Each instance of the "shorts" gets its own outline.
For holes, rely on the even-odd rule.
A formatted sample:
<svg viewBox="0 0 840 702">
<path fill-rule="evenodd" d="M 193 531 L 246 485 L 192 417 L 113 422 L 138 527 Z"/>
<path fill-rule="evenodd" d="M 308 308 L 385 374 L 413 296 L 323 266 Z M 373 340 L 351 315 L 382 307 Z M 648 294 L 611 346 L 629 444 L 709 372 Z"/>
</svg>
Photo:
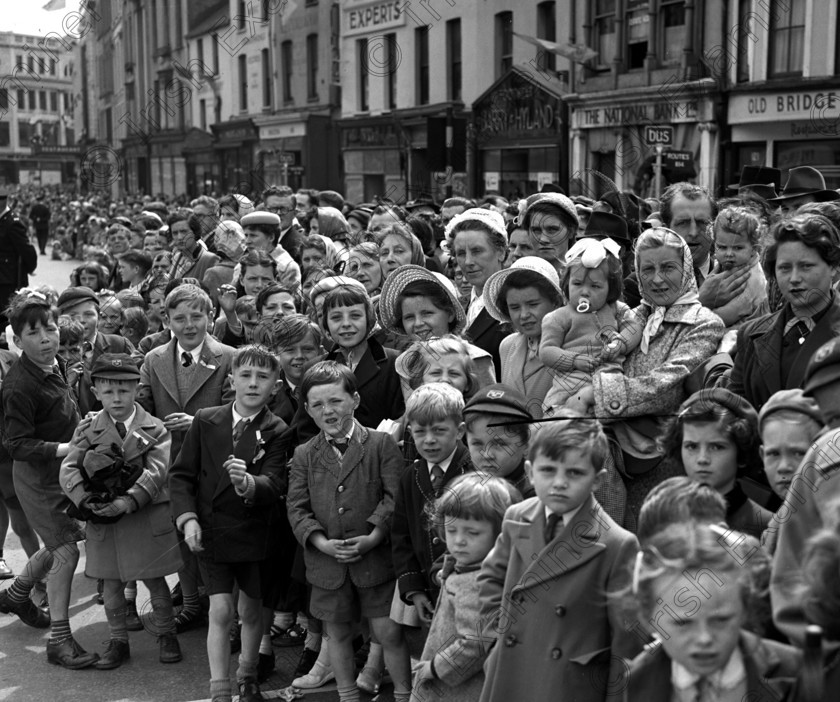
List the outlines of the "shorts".
<svg viewBox="0 0 840 702">
<path fill-rule="evenodd" d="M 48 549 L 84 540 L 85 534 L 82 523 L 68 516 L 65 511 L 72 503 L 61 489 L 58 472 L 62 459 L 55 459 L 49 462 L 34 464 L 22 461 L 13 461 L 14 490 L 30 524 Z"/>
<path fill-rule="evenodd" d="M 262 561 L 230 562 L 218 562 L 198 554 L 198 564 L 207 595 L 222 594 L 232 594 L 234 590 L 234 584 L 238 585 L 240 590 L 253 599 L 262 600 L 264 570 L 261 567 Z"/>
<path fill-rule="evenodd" d="M 356 586 L 348 576 L 340 588 L 333 590 L 324 589 L 314 585 L 312 587 L 309 611 L 314 618 L 333 623 L 351 623 L 360 621 L 361 617 L 374 618 L 389 616 L 394 592 L 395 581 L 391 580 L 375 586 L 362 588 Z"/>
</svg>

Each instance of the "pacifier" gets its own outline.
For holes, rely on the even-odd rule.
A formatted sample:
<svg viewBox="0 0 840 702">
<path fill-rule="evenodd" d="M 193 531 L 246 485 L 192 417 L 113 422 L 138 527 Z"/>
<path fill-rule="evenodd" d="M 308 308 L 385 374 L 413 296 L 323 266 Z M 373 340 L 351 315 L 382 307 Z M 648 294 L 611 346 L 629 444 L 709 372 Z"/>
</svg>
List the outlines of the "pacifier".
<svg viewBox="0 0 840 702">
<path fill-rule="evenodd" d="M 590 309 L 590 301 L 586 298 L 581 298 L 578 303 L 576 310 L 579 313 L 587 313 Z"/>
</svg>

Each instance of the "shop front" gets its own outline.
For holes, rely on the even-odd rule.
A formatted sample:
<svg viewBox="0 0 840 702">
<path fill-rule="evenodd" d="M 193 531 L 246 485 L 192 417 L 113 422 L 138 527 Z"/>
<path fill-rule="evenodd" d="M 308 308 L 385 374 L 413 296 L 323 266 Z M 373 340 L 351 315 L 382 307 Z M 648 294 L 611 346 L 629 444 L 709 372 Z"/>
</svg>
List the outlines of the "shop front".
<svg viewBox="0 0 840 702">
<path fill-rule="evenodd" d="M 344 197 L 349 203 L 370 202 L 376 197 L 387 197 L 399 202 L 406 197 L 405 148 L 401 128 L 394 117 L 388 117 L 345 119 L 340 122 L 340 135 L 344 174 Z"/>
<path fill-rule="evenodd" d="M 570 109 L 571 192 L 597 198 L 610 186 L 604 176 L 623 190 L 630 190 L 642 197 L 656 197 L 657 187 L 653 171 L 658 146 L 650 138 L 647 127 L 671 126 L 669 143 L 660 144 L 663 157 L 663 182 L 657 185 L 660 190 L 672 182 L 688 181 L 694 182 L 714 190 L 719 184 L 718 162 L 719 132 L 717 125 L 720 97 L 705 80 L 680 86 L 657 86 L 587 94 L 583 92 L 568 98 Z"/>
<path fill-rule="evenodd" d="M 193 127 L 187 133 L 182 146 L 181 152 L 184 158 L 186 177 L 186 190 L 188 197 L 194 198 L 200 195 L 207 195 L 220 192 L 220 168 L 214 147 L 214 142 L 212 134 L 206 131 Z"/>
<path fill-rule="evenodd" d="M 151 155 L 150 166 L 151 194 L 170 197 L 187 193 L 187 180 L 185 159 L 181 152 L 181 146 L 185 140 L 185 132 L 181 129 L 168 129 L 156 132 L 149 137 Z"/>
<path fill-rule="evenodd" d="M 558 79 L 548 79 L 515 65 L 472 104 L 472 142 L 476 156 L 473 168 L 475 193 L 497 192 L 509 199 L 521 198 L 540 190 L 545 183 L 560 183 L 566 180 L 564 112 L 561 88 L 564 84 Z"/>
<path fill-rule="evenodd" d="M 122 183 L 125 192 L 133 195 L 138 194 L 152 194 L 149 165 L 151 152 L 149 139 L 142 135 L 131 135 L 122 140 L 122 156 L 124 167 Z"/>
<path fill-rule="evenodd" d="M 219 193 L 232 191 L 250 196 L 260 189 L 261 181 L 255 167 L 255 158 L 258 142 L 258 132 L 252 120 L 250 118 L 214 124 L 211 127 L 215 137 L 215 148 L 219 170 Z"/>
<path fill-rule="evenodd" d="M 835 84 L 831 87 L 815 87 L 805 90 L 794 89 L 769 91 L 745 90 L 731 93 L 728 108 L 728 123 L 730 127 L 730 147 L 727 151 L 727 171 L 731 182 L 737 182 L 740 171 L 746 165 L 770 165 L 782 170 L 782 183 L 776 185 L 778 190 L 783 186 L 790 168 L 801 166 L 813 166 L 823 174 L 829 189 L 840 189 L 840 88 Z"/>
</svg>

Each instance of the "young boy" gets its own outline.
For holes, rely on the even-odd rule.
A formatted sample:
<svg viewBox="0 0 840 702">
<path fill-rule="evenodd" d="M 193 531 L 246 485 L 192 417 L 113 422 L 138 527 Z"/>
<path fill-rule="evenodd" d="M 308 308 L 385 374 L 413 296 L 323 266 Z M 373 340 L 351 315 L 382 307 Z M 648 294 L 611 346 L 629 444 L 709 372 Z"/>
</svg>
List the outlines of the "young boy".
<svg viewBox="0 0 840 702">
<path fill-rule="evenodd" d="M 618 681 L 623 670 L 622 658 L 632 658 L 642 647 L 626 627 L 619 603 L 608 598 L 608 593 L 627 587 L 630 568 L 639 546 L 635 537 L 615 523 L 599 505 L 592 495 L 605 475 L 604 464 L 609 445 L 596 419 L 573 417 L 543 425 L 531 441 L 525 468 L 537 495 L 508 509 L 497 544 L 483 562 L 479 578 L 481 602 L 481 623 L 484 633 L 498 639 L 485 666 L 486 680 L 481 697 L 482 702 L 519 699 L 549 699 L 562 690 L 563 696 L 581 702 L 600 702 L 620 698 L 622 690 L 609 688 L 610 681 Z"/>
<path fill-rule="evenodd" d="M 480 389 L 466 404 L 463 415 L 466 428 L 467 444 L 472 462 L 476 471 L 506 479 L 515 486 L 526 499 L 535 495 L 525 471 L 525 463 L 531 425 L 534 419 L 529 409 L 527 398 L 518 390 L 503 384 L 493 384 Z"/>
<path fill-rule="evenodd" d="M 137 401 L 151 414 L 162 420 L 172 436 L 171 463 L 178 456 L 185 433 L 193 421 L 193 417 L 200 408 L 218 406 L 233 399 L 230 384 L 231 362 L 235 349 L 221 344 L 207 333 L 212 304 L 208 295 L 197 285 L 185 284 L 173 289 L 167 296 L 164 304 L 172 338 L 168 344 L 153 349 L 146 355 L 141 370 L 141 381 Z M 184 564 L 179 576 L 183 597 L 183 607 L 175 618 L 179 633 L 201 624 L 203 619 L 199 598 L 197 564 L 188 549 L 182 549 Z"/>
<path fill-rule="evenodd" d="M 257 681 L 257 669 L 262 628 L 262 592 L 269 586 L 262 563 L 269 554 L 268 549 L 280 513 L 276 508 L 286 490 L 286 425 L 266 408 L 279 379 L 279 364 L 271 353 L 259 346 L 245 346 L 237 351 L 233 360 L 231 380 L 235 394 L 233 403 L 199 410 L 185 437 L 182 448 L 170 471 L 172 515 L 190 550 L 198 555 L 202 576 L 210 598 L 210 621 L 207 643 L 211 676 L 210 695 L 212 702 L 231 702 L 229 634 L 234 617 L 233 586 L 239 586 L 238 611 L 241 622 L 241 651 L 236 675 L 241 702 L 251 702 L 262 699 Z"/>
<path fill-rule="evenodd" d="M 170 517 L 167 471 L 169 464 L 170 436 L 160 420 L 151 416 L 134 401 L 141 374 L 129 354 L 102 354 L 91 370 L 93 392 L 104 408 L 71 442 L 70 452 L 61 465 L 60 480 L 63 490 L 86 519 L 86 576 L 104 580 L 103 598 L 110 632 L 108 646 L 94 667 L 104 670 L 118 667 L 130 657 L 125 590 L 126 582 L 142 579 L 150 592 L 154 616 L 154 633 L 158 635 L 161 663 L 174 663 L 182 659 L 175 631 L 173 607 L 165 576 L 176 572 L 182 566 L 176 533 Z M 111 483 L 107 498 L 102 495 L 103 475 L 118 462 L 134 467 L 139 476 L 127 484 L 123 478 L 118 485 Z"/>
<path fill-rule="evenodd" d="M 44 547 L 35 553 L 9 588 L 0 594 L 0 612 L 17 614 L 28 625 L 39 628 L 50 626 L 50 616 L 36 608 L 29 595 L 36 582 L 47 576 L 47 591 L 52 620 L 52 630 L 47 645 L 47 661 L 71 669 L 86 668 L 98 660 L 98 654 L 86 652 L 73 637 L 69 621 L 69 604 L 72 581 L 79 558 L 77 543 L 85 538 L 80 523 L 66 514 L 66 509 L 72 505 L 60 487 L 59 476 L 60 461 L 68 454 L 73 431 L 79 422 L 78 409 L 56 360 L 59 345 L 58 312 L 40 292 L 30 292 L 16 296 L 10 304 L 9 319 L 14 334 L 13 341 L 21 351 L 20 359 L 12 365 L 3 382 L 0 392 L 3 408 L 4 437 L 13 462 L 13 475 L 16 495 L 30 524 L 44 543 Z"/>
<path fill-rule="evenodd" d="M 287 505 L 290 524 L 304 550 L 307 580 L 312 586 L 310 612 L 325 623 L 330 660 L 341 702 L 359 702 L 359 691 L 356 685 L 352 642 L 354 626 L 361 616 L 367 617 L 373 634 L 383 646 L 385 661 L 395 684 L 395 700 L 408 701 L 411 688 L 410 659 L 400 626 L 388 617 L 395 589 L 395 576 L 388 539 L 402 464 L 400 451 L 389 435 L 363 427 L 353 416 L 360 403 L 352 370 L 333 361 L 321 361 L 305 372 L 300 389 L 304 406 L 320 430 L 316 436 L 296 449 L 291 465 Z"/>
<path fill-rule="evenodd" d="M 463 419 L 464 403 L 462 393 L 447 383 L 430 383 L 416 388 L 407 401 L 406 418 L 420 458 L 402 473 L 395 503 L 391 532 L 391 544 L 394 567 L 398 577 L 399 595 L 405 603 L 414 606 L 418 617 L 412 621 L 392 615 L 400 623 L 416 625 L 418 619 L 427 625 L 431 623 L 439 587 L 430 577 L 433 564 L 445 551 L 445 544 L 431 525 L 427 517 L 430 507 L 441 494 L 447 484 L 457 477 L 473 469 L 470 454 L 462 440 L 465 429 Z"/>
<path fill-rule="evenodd" d="M 57 305 L 61 314 L 69 316 L 73 321 L 80 322 L 84 328 L 83 349 L 84 373 L 79 382 L 79 411 L 83 417 L 90 411 L 102 409 L 91 389 L 90 370 L 99 356 L 104 353 L 123 353 L 132 354 L 135 350 L 131 343 L 121 336 L 99 332 L 98 327 L 100 319 L 100 300 L 92 290 L 85 286 L 66 288 L 58 298 Z"/>
</svg>

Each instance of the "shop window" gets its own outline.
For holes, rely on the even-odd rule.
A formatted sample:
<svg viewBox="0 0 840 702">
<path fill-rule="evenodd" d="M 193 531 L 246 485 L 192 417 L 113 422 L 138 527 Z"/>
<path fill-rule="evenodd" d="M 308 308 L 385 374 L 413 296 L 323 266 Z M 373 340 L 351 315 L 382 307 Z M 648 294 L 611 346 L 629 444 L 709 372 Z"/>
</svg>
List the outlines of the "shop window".
<svg viewBox="0 0 840 702">
<path fill-rule="evenodd" d="M 644 61 L 648 51 L 649 27 L 649 5 L 648 0 L 628 0 L 626 19 L 627 57 L 627 69 L 631 70 L 644 68 Z"/>
<path fill-rule="evenodd" d="M 306 37 L 307 59 L 307 89 L 308 99 L 311 101 L 318 99 L 318 86 L 317 82 L 318 70 L 318 38 L 317 34 L 311 34 Z"/>
<path fill-rule="evenodd" d="M 292 72 L 293 68 L 292 63 L 293 48 L 291 39 L 282 43 L 281 47 L 282 69 L 282 81 L 283 99 L 285 104 L 293 103 L 292 86 Z"/>
<path fill-rule="evenodd" d="M 616 29 L 615 24 L 616 0 L 596 0 L 594 4 L 593 31 L 592 45 L 598 51 L 597 64 L 596 70 L 607 70 L 614 59 L 616 54 Z"/>
<path fill-rule="evenodd" d="M 805 15 L 806 2 L 774 3 L 770 16 L 770 50 L 769 55 L 770 65 L 768 73 L 769 77 L 793 76 L 802 74 L 804 53 Z"/>
<path fill-rule="evenodd" d="M 416 99 L 418 105 L 425 105 L 429 104 L 430 93 L 429 58 L 429 41 L 428 26 L 426 26 L 415 29 L 415 43 L 417 74 L 417 90 Z"/>
<path fill-rule="evenodd" d="M 660 6 L 659 19 L 661 23 L 660 35 L 662 44 L 660 55 L 664 65 L 675 65 L 680 63 L 684 48 L 687 44 L 687 28 L 685 20 L 685 0 L 663 0 Z"/>
<path fill-rule="evenodd" d="M 241 54 L 238 58 L 238 70 L 239 92 L 239 108 L 242 113 L 248 110 L 248 89 L 247 66 L 247 57 L 245 54 Z"/>
<path fill-rule="evenodd" d="M 754 41 L 752 11 L 752 0 L 739 0 L 738 7 L 738 26 L 736 79 L 738 83 L 748 82 L 750 78 L 749 45 L 751 41 Z"/>
<path fill-rule="evenodd" d="M 385 35 L 385 49 L 387 53 L 385 69 L 386 73 L 385 82 L 386 93 L 385 100 L 385 104 L 388 109 L 395 109 L 397 105 L 397 70 L 400 62 L 399 57 L 399 49 L 395 32 Z"/>
<path fill-rule="evenodd" d="M 495 14 L 495 25 L 496 69 L 495 78 L 498 78 L 507 72 L 513 65 L 513 13 L 509 11 Z"/>
<path fill-rule="evenodd" d="M 552 0 L 549 1 L 542 2 L 537 5 L 537 37 L 543 39 L 556 43 L 556 3 Z M 556 71 L 556 56 L 554 53 L 538 49 L 536 59 L 537 66 L 541 71 Z"/>
<path fill-rule="evenodd" d="M 461 19 L 454 19 L 446 22 L 447 59 L 448 73 L 447 77 L 448 81 L 448 99 L 452 101 L 460 101 L 462 98 L 462 54 Z"/>
<path fill-rule="evenodd" d="M 272 103 L 272 76 L 269 53 L 269 49 L 261 49 L 261 62 L 263 89 L 263 107 L 270 108 Z"/>
<path fill-rule="evenodd" d="M 364 38 L 357 40 L 357 48 L 359 71 L 359 82 L 358 104 L 360 113 L 369 111 L 369 93 L 368 40 Z"/>
</svg>

